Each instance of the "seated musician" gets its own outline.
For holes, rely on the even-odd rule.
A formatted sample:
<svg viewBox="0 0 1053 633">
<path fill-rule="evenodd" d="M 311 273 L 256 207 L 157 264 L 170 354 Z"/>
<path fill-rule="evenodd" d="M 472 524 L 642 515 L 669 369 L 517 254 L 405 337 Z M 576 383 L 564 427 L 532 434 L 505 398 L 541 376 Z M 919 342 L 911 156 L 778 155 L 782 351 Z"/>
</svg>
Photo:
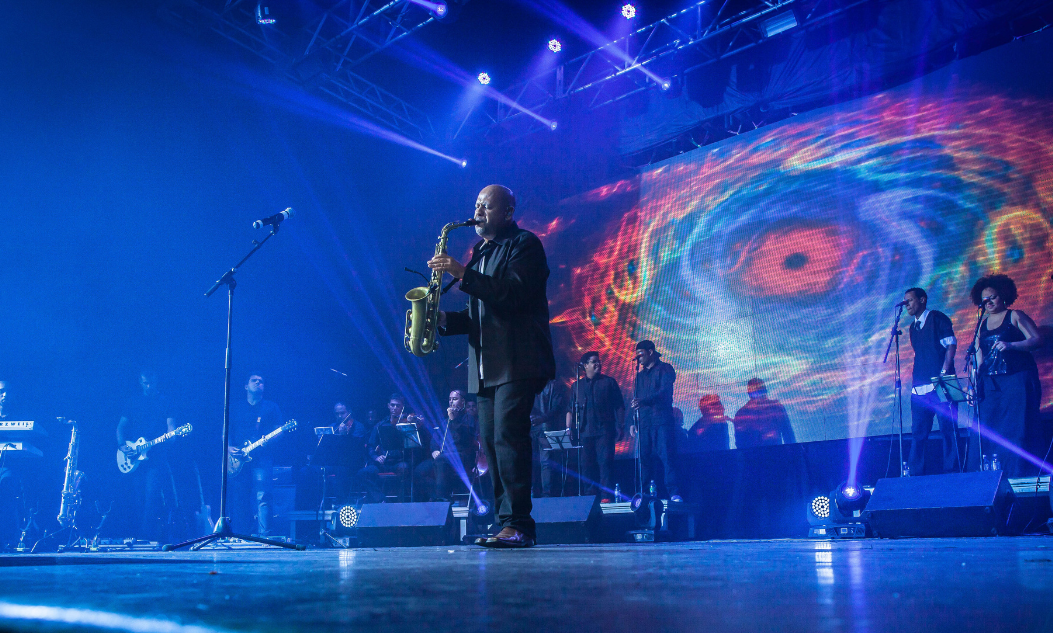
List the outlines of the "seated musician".
<svg viewBox="0 0 1053 633">
<path fill-rule="evenodd" d="M 457 484 L 463 482 L 462 476 L 469 480 L 476 461 L 476 434 L 477 430 L 475 422 L 467 413 L 467 401 L 464 391 L 454 389 L 449 396 L 446 420 L 432 431 L 432 444 L 431 459 L 421 464 L 417 470 L 422 481 L 430 479 L 434 482 L 434 494 L 430 497 L 436 501 L 449 501 Z"/>
<path fill-rule="evenodd" d="M 385 495 L 380 479 L 381 473 L 395 473 L 404 485 L 411 470 L 411 462 L 419 460 L 418 449 L 405 449 L 406 438 L 397 428 L 397 424 L 410 422 L 420 426 L 416 417 L 407 413 L 405 399 L 402 394 L 391 394 L 388 403 L 389 416 L 387 420 L 379 423 L 374 427 L 367 441 L 367 465 L 358 472 L 356 487 L 365 492 L 367 501 L 374 503 L 383 501 Z M 427 449 L 429 434 L 420 429 L 418 435 Z"/>
</svg>

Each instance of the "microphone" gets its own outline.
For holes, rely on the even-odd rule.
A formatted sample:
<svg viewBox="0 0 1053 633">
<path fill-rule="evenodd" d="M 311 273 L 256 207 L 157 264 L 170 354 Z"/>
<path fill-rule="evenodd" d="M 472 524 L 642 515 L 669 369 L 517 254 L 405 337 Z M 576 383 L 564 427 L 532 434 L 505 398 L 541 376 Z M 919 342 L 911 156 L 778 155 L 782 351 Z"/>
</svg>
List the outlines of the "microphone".
<svg viewBox="0 0 1053 633">
<path fill-rule="evenodd" d="M 252 225 L 254 229 L 259 229 L 265 226 L 272 226 L 277 227 L 282 222 L 290 217 L 294 214 L 294 208 L 290 207 L 279 213 L 263 219 L 255 221 Z"/>
<path fill-rule="evenodd" d="M 907 303 L 908 302 L 904 300 L 897 303 L 892 307 L 897 308 L 905 306 Z"/>
</svg>

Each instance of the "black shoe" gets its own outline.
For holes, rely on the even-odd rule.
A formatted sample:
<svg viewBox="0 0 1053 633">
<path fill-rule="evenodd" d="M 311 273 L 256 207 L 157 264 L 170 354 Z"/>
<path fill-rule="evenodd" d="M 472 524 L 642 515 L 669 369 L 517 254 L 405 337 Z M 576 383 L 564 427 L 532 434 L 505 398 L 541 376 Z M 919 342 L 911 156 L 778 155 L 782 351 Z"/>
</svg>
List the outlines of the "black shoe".
<svg viewBox="0 0 1053 633">
<path fill-rule="evenodd" d="M 535 546 L 535 539 L 515 529 L 506 527 L 497 535 L 486 540 L 484 546 L 492 548 L 527 548 Z"/>
</svg>

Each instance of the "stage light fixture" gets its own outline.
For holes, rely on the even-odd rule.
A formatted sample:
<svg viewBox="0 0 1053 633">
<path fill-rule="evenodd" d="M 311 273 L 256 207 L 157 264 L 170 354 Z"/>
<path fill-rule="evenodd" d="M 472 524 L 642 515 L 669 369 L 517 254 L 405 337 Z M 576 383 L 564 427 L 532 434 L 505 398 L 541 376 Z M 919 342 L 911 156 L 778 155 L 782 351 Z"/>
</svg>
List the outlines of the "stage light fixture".
<svg viewBox="0 0 1053 633">
<path fill-rule="evenodd" d="M 842 520 L 851 521 L 857 518 L 855 514 L 862 511 L 866 506 L 870 498 L 870 491 L 856 484 L 846 482 L 837 487 L 831 496 L 835 512 L 830 512 L 836 521 L 839 515 Z"/>
<path fill-rule="evenodd" d="M 337 508 L 332 515 L 333 532 L 337 534 L 347 534 L 357 526 L 357 522 L 359 518 L 359 511 L 354 505 L 346 504 Z"/>
<path fill-rule="evenodd" d="M 444 2 L 440 2 L 436 4 L 433 12 L 438 18 L 442 19 L 447 15 L 448 11 L 448 5 Z"/>
<path fill-rule="evenodd" d="M 667 91 L 671 88 L 672 84 L 671 80 L 666 79 L 661 81 L 659 85 L 661 91 Z"/>
<path fill-rule="evenodd" d="M 813 525 L 825 523 L 830 518 L 830 499 L 824 495 L 819 495 L 812 499 L 809 508 L 809 520 Z"/>
<path fill-rule="evenodd" d="M 460 161 L 460 165 L 462 168 L 466 168 L 468 163 L 469 162 L 465 159 L 463 159 Z"/>
<path fill-rule="evenodd" d="M 255 15 L 257 24 L 262 25 L 271 25 L 276 23 L 276 20 L 271 12 L 269 3 L 263 2 L 257 4 Z"/>
<path fill-rule="evenodd" d="M 621 13 L 624 18 L 629 19 L 633 19 L 636 15 L 636 9 L 634 5 L 626 3 L 621 9 Z"/>
<path fill-rule="evenodd" d="M 485 516 L 490 513 L 490 508 L 489 504 L 484 501 L 480 501 L 472 510 L 473 514 L 479 517 Z"/>
<path fill-rule="evenodd" d="M 551 38 L 548 43 L 548 47 L 552 52 L 557 53 L 562 50 L 562 45 L 560 41 L 556 38 Z"/>
<path fill-rule="evenodd" d="M 793 11 L 786 11 L 770 18 L 761 23 L 761 27 L 765 34 L 769 38 L 791 29 L 797 26 L 797 22 Z"/>
<path fill-rule="evenodd" d="M 555 121 L 550 121 L 549 126 L 550 130 L 554 131 L 557 129 L 558 123 Z"/>
<path fill-rule="evenodd" d="M 485 85 L 489 85 L 491 81 L 490 76 L 485 72 L 481 72 L 478 76 L 478 80 L 480 84 Z"/>
</svg>

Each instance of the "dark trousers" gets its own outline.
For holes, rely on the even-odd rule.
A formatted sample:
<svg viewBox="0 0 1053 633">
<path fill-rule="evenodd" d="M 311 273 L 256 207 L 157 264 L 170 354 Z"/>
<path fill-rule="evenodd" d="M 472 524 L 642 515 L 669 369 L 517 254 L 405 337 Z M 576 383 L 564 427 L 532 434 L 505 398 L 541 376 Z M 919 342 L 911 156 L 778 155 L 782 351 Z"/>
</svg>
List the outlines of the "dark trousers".
<svg viewBox="0 0 1053 633">
<path fill-rule="evenodd" d="M 582 469 L 585 480 L 585 494 L 598 494 L 602 499 L 613 498 L 612 468 L 615 454 L 615 437 L 611 433 L 599 436 L 581 438 Z"/>
<path fill-rule="evenodd" d="M 154 458 L 143 462 L 133 475 L 137 514 L 134 525 L 136 538 L 152 541 L 160 541 L 164 540 L 168 511 L 175 509 L 171 470 L 167 460 Z"/>
<path fill-rule="evenodd" d="M 908 463 L 910 475 L 924 475 L 925 451 L 934 420 L 938 420 L 942 439 L 942 463 L 940 473 L 959 472 L 963 470 L 957 442 L 957 404 L 940 402 L 936 390 L 922 395 L 911 395 L 912 439 Z"/>
<path fill-rule="evenodd" d="M 679 491 L 673 458 L 675 454 L 673 434 L 673 429 L 671 425 L 649 425 L 639 428 L 639 440 L 642 477 L 642 485 L 645 495 L 648 489 L 650 481 L 654 480 L 659 491 L 663 483 L 667 497 L 679 495 Z M 661 472 L 656 462 L 660 462 Z"/>
<path fill-rule="evenodd" d="M 535 523 L 530 514 L 532 510 L 531 496 L 532 470 L 531 427 L 530 414 L 535 396 L 544 388 L 545 380 L 525 380 L 484 388 L 476 395 L 482 448 L 488 460 L 495 499 L 496 516 L 501 528 L 510 527 L 536 539 Z"/>
<path fill-rule="evenodd" d="M 452 455 L 442 454 L 436 459 L 427 459 L 415 468 L 415 498 L 420 499 L 434 499 L 450 500 L 455 490 L 467 491 L 467 486 L 454 466 L 449 459 Z M 461 464 L 466 476 L 470 480 L 472 467 Z"/>
<path fill-rule="evenodd" d="M 1037 373 L 1033 371 L 1023 371 L 1011 374 L 982 377 L 981 396 L 979 403 L 980 423 L 986 430 L 999 436 L 1005 442 L 1015 447 L 1026 448 L 1029 430 L 1033 433 L 1039 422 L 1039 405 L 1041 398 L 1041 386 Z M 979 446 L 982 442 L 982 453 L 990 457 L 996 454 L 1007 477 L 1022 477 L 1040 474 L 1037 467 L 986 435 L 977 441 L 975 431 L 970 439 L 969 470 L 979 470 L 981 461 Z"/>
<path fill-rule="evenodd" d="M 230 492 L 228 499 L 231 509 L 231 518 L 235 532 L 255 534 L 263 536 L 270 536 L 272 523 L 272 497 L 273 490 L 272 469 L 270 464 L 262 463 L 251 468 L 247 466 L 235 477 L 229 480 Z M 257 464 L 259 460 L 255 460 L 250 464 Z"/>
<path fill-rule="evenodd" d="M 403 461 L 397 462 L 388 461 L 381 466 L 374 461 L 359 471 L 356 477 L 356 488 L 366 493 L 366 500 L 371 503 L 378 503 L 384 501 L 385 493 L 380 477 L 380 473 L 395 473 L 398 477 L 400 483 L 408 491 L 407 477 L 410 469 L 409 464 Z"/>
<path fill-rule="evenodd" d="M 558 496 L 553 487 L 553 479 L 558 463 L 551 458 L 554 451 L 542 450 L 540 439 L 544 434 L 544 428 L 539 425 L 531 429 L 532 457 L 532 490 L 535 497 L 547 497 Z"/>
</svg>

